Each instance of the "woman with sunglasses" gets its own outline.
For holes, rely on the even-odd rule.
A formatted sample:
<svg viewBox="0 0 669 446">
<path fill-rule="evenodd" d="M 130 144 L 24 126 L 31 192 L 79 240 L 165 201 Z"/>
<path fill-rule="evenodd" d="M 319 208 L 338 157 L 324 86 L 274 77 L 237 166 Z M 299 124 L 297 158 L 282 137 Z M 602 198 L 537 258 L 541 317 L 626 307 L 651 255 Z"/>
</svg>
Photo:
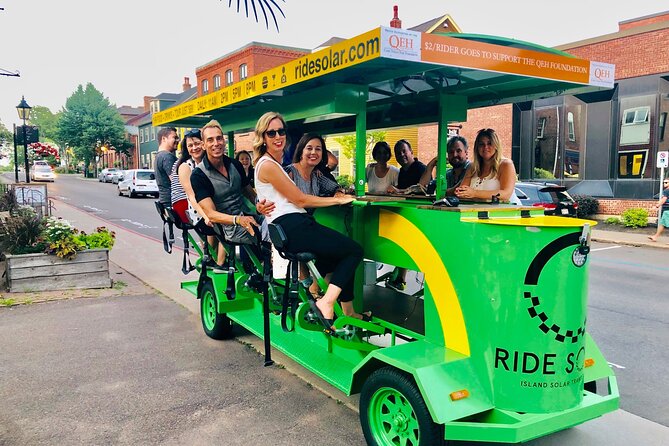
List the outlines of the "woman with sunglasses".
<svg viewBox="0 0 669 446">
<path fill-rule="evenodd" d="M 184 137 L 181 143 L 181 153 L 179 158 L 174 164 L 170 175 L 171 183 L 171 191 L 172 207 L 184 223 L 190 223 L 197 227 L 198 231 L 207 235 L 208 243 L 212 246 L 217 245 L 211 223 L 206 215 L 195 199 L 194 191 L 191 185 L 190 177 L 193 170 L 200 162 L 204 155 L 203 145 L 200 129 L 194 129 L 185 133 Z M 211 266 L 213 271 L 219 273 L 224 271 L 221 266 L 225 260 L 225 248 L 218 243 L 216 264 Z"/>
<path fill-rule="evenodd" d="M 467 172 L 460 186 L 455 189 L 455 194 L 458 198 L 475 201 L 493 201 L 497 200 L 519 205 L 520 201 L 515 194 L 516 172 L 512 160 L 502 157 L 501 144 L 497 135 L 493 129 L 488 128 L 479 130 L 474 145 L 474 156 L 472 162 L 472 166 Z"/>
<path fill-rule="evenodd" d="M 287 145 L 286 122 L 280 114 L 270 111 L 261 116 L 256 125 L 253 140 L 253 145 L 258 154 L 255 164 L 255 181 L 258 198 L 274 202 L 275 208 L 271 215 L 267 217 L 269 223 L 279 224 L 288 238 L 287 246 L 291 252 L 312 252 L 316 257 L 316 265 L 322 274 L 332 273 L 330 283 L 324 296 L 317 301 L 310 301 L 310 305 L 321 322 L 326 328 L 331 329 L 334 317 L 334 305 L 338 299 L 345 315 L 363 319 L 363 315 L 355 312 L 353 308 L 353 281 L 356 269 L 362 258 L 363 252 L 361 246 L 353 240 L 334 230 L 319 224 L 304 209 L 349 204 L 355 199 L 350 196 L 322 197 L 306 194 L 299 189 L 283 169 L 280 163 Z"/>
</svg>

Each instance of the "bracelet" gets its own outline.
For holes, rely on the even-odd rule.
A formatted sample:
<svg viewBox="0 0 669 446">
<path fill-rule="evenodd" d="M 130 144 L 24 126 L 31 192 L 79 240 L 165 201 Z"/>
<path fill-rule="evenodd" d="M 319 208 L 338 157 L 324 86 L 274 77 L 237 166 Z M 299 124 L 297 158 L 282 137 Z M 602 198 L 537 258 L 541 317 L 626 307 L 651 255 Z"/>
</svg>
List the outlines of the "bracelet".
<svg viewBox="0 0 669 446">
<path fill-rule="evenodd" d="M 233 225 L 236 226 L 237 226 L 238 222 L 237 224 L 237 216 L 235 216 L 237 215 L 233 216 Z"/>
</svg>

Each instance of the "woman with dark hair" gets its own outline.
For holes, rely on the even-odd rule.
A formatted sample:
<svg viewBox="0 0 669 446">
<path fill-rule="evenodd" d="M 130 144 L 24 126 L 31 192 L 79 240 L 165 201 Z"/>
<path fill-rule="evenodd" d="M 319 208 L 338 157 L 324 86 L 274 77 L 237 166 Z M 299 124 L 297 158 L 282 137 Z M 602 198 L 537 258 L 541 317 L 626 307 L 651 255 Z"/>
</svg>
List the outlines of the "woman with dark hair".
<svg viewBox="0 0 669 446">
<path fill-rule="evenodd" d="M 183 222 L 196 226 L 200 232 L 207 234 L 209 244 L 215 247 L 216 241 L 211 222 L 195 199 L 195 195 L 191 184 L 190 177 L 193 170 L 201 161 L 205 154 L 201 134 L 199 129 L 194 129 L 185 133 L 184 137 L 181 143 L 181 153 L 179 158 L 174 164 L 170 175 L 172 207 Z M 211 265 L 213 271 L 217 273 L 224 272 L 221 266 L 225 260 L 225 249 L 220 243 L 218 247 L 216 265 Z"/>
<path fill-rule="evenodd" d="M 295 150 L 292 164 L 288 165 L 284 169 L 288 175 L 302 192 L 306 194 L 324 197 L 333 197 L 339 188 L 339 185 L 323 174 L 322 168 L 326 168 L 327 162 L 327 150 L 324 139 L 320 135 L 312 134 L 304 134 L 298 143 Z"/>
<path fill-rule="evenodd" d="M 331 329 L 334 317 L 334 305 L 338 299 L 345 315 L 362 319 L 368 317 L 355 312 L 353 308 L 353 281 L 356 269 L 362 259 L 363 253 L 361 246 L 353 240 L 334 230 L 319 224 L 304 209 L 349 204 L 355 199 L 350 196 L 322 197 L 306 194 L 298 188 L 281 166 L 284 151 L 287 145 L 287 125 L 282 116 L 274 112 L 268 112 L 261 116 L 256 125 L 253 145 L 258 154 L 255 165 L 255 181 L 258 198 L 274 202 L 275 210 L 267 217 L 268 223 L 275 223 L 281 226 L 287 237 L 287 247 L 290 252 L 312 252 L 316 257 L 316 265 L 323 276 L 332 271 L 332 276 L 325 295 L 317 301 L 309 301 L 312 309 L 321 322 L 326 328 Z"/>
<path fill-rule="evenodd" d="M 397 167 L 388 165 L 391 155 L 391 149 L 387 142 L 383 141 L 379 141 L 374 146 L 372 153 L 372 157 L 377 163 L 370 163 L 366 168 L 366 179 L 368 187 L 368 192 L 372 194 L 386 194 L 390 186 L 396 187 L 398 183 L 398 179 L 400 170 Z"/>
<path fill-rule="evenodd" d="M 243 166 L 245 175 L 245 181 L 248 180 L 253 188 L 254 185 L 254 169 L 252 165 L 252 158 L 250 153 L 246 150 L 242 150 L 236 153 L 235 158 Z"/>
<path fill-rule="evenodd" d="M 493 129 L 485 128 L 478 132 L 474 145 L 474 156 L 472 162 L 472 166 L 467 172 L 460 186 L 456 188 L 455 193 L 457 197 L 476 201 L 490 201 L 495 197 L 502 201 L 520 205 L 520 201 L 515 194 L 516 171 L 512 161 L 502 156 L 501 144 L 498 136 Z"/>
</svg>

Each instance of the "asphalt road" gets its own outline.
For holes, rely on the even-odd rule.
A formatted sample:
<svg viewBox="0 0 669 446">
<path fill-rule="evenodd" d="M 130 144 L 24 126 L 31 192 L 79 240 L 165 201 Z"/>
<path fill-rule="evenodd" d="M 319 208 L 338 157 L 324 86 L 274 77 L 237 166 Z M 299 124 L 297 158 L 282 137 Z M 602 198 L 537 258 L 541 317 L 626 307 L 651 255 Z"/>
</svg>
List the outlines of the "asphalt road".
<svg viewBox="0 0 669 446">
<path fill-rule="evenodd" d="M 220 444 L 233 445 L 365 445 L 356 413 L 277 366 L 263 368 L 261 355 L 236 341 L 214 341 L 203 335 L 197 315 L 163 297 L 143 296 L 66 300 L 37 305 L 0 309 L 0 395 L 0 445 L 141 444 L 186 445 Z"/>
<path fill-rule="evenodd" d="M 669 356 L 665 354 L 666 341 L 669 337 L 669 297 L 665 287 L 669 267 L 666 250 L 594 243 L 591 256 L 588 329 L 615 371 L 621 391 L 621 409 L 669 427 L 669 377 L 664 371 L 669 369 Z M 49 184 L 49 195 L 116 224 L 161 241 L 161 226 L 151 198 L 130 198 L 117 196 L 116 185 L 99 183 L 95 180 L 85 180 L 78 176 L 63 175 L 54 183 Z"/>
</svg>

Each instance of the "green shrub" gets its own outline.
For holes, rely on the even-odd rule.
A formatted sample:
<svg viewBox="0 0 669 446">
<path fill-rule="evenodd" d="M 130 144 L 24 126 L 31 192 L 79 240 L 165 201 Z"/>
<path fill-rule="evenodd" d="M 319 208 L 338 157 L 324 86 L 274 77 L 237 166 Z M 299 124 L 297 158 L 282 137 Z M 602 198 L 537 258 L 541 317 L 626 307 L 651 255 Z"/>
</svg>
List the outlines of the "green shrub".
<svg viewBox="0 0 669 446">
<path fill-rule="evenodd" d="M 86 247 L 83 249 L 98 249 L 103 248 L 110 249 L 113 247 L 115 240 L 115 232 L 109 230 L 105 227 L 98 227 L 95 232 L 91 234 L 87 234 L 83 232 L 78 236 L 78 240 Z"/>
<path fill-rule="evenodd" d="M 622 213 L 622 221 L 625 226 L 634 228 L 647 227 L 648 223 L 648 214 L 647 210 L 640 208 L 629 208 Z"/>
<path fill-rule="evenodd" d="M 552 172 L 551 172 L 547 170 L 535 167 L 534 170 L 534 179 L 555 179 L 555 177 Z"/>
<path fill-rule="evenodd" d="M 346 189 L 352 186 L 353 184 L 353 180 L 351 176 L 349 175 L 340 175 L 340 176 L 336 178 L 339 184 L 342 188 Z"/>
<path fill-rule="evenodd" d="M 50 243 L 46 252 L 58 256 L 58 257 L 70 260 L 74 259 L 79 251 L 86 249 L 86 245 L 76 236 L 70 234 Z"/>
<path fill-rule="evenodd" d="M 46 244 L 43 239 L 42 235 L 45 224 L 44 220 L 38 216 L 32 208 L 21 207 L 17 210 L 16 214 L 5 219 L 0 219 L 0 251 L 4 254 L 21 254 L 43 252 L 45 248 Z"/>
<path fill-rule="evenodd" d="M 75 169 L 71 167 L 63 166 L 59 166 L 54 169 L 55 173 L 64 174 L 72 174 L 77 173 L 76 169 Z"/>
<path fill-rule="evenodd" d="M 15 192 L 12 188 L 7 187 L 4 193 L 0 194 L 0 211 L 10 212 L 10 214 L 15 214 L 20 207 L 17 200 Z"/>
<path fill-rule="evenodd" d="M 599 203 L 595 198 L 588 196 L 575 194 L 572 197 L 578 205 L 577 212 L 577 218 L 586 218 L 595 214 L 598 212 Z"/>
<path fill-rule="evenodd" d="M 619 218 L 615 217 L 610 217 L 605 220 L 605 223 L 613 225 L 618 225 L 622 224 L 622 222 Z"/>
</svg>

